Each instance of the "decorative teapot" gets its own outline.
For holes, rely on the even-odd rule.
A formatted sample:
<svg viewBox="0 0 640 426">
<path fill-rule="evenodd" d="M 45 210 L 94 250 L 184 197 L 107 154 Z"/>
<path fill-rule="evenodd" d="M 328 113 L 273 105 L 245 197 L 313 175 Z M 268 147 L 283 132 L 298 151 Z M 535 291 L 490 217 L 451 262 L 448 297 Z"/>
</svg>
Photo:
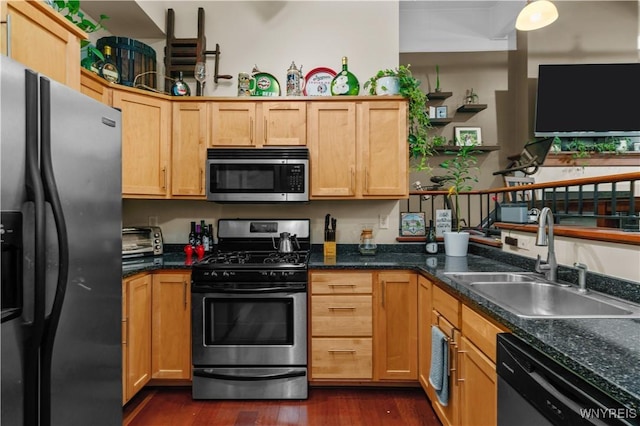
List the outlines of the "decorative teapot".
<svg viewBox="0 0 640 426">
<path fill-rule="evenodd" d="M 286 92 L 287 96 L 301 96 L 305 86 L 305 80 L 302 74 L 302 66 L 298 69 L 293 61 L 290 67 L 287 72 L 286 83 Z"/>
<path fill-rule="evenodd" d="M 279 253 L 290 253 L 294 252 L 293 244 L 292 243 L 292 239 L 298 251 L 300 250 L 300 246 L 297 239 L 296 234 L 292 235 L 287 232 L 280 233 L 280 237 L 278 245 L 276 246 L 274 238 L 272 236 L 273 245 L 274 249 L 277 249 Z"/>
</svg>

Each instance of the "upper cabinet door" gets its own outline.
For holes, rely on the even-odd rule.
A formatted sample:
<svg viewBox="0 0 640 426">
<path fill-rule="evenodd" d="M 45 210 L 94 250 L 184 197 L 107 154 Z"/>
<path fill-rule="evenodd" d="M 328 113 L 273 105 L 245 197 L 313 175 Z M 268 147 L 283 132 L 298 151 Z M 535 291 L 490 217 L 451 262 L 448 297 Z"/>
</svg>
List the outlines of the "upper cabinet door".
<svg viewBox="0 0 640 426">
<path fill-rule="evenodd" d="M 361 156 L 360 179 L 363 197 L 390 197 L 399 198 L 408 197 L 409 166 L 407 132 L 407 101 L 377 101 L 375 102 L 363 102 L 359 107 L 359 133 L 358 138 Z"/>
<path fill-rule="evenodd" d="M 306 104 L 303 100 L 299 102 L 266 102 L 262 103 L 262 144 L 266 146 L 302 146 L 306 145 Z"/>
<path fill-rule="evenodd" d="M 168 194 L 169 176 L 169 150 L 171 122 L 171 105 L 169 100 L 113 89 L 113 106 L 122 110 L 122 157 L 123 195 L 139 196 L 143 198 L 163 198 Z"/>
<path fill-rule="evenodd" d="M 308 138 L 307 142 L 309 147 L 311 162 L 310 166 L 311 174 L 311 198 L 321 199 L 325 197 L 331 198 L 354 197 L 356 193 L 356 108 L 355 103 L 350 101 L 340 102 L 314 102 L 309 103 L 307 120 Z"/>
<path fill-rule="evenodd" d="M 2 53 L 30 68 L 74 89 L 80 90 L 80 40 L 86 38 L 86 34 L 45 3 L 40 1 L 18 1 L 2 2 L 2 14 L 1 18 L 3 35 L 1 39 L 1 44 Z"/>
<path fill-rule="evenodd" d="M 208 138 L 207 104 L 203 102 L 186 102 L 182 103 L 174 103 L 173 107 L 172 168 L 172 177 L 171 194 L 178 196 L 204 196 L 206 149 Z"/>
<path fill-rule="evenodd" d="M 256 104 L 253 102 L 214 102 L 210 104 L 211 140 L 211 147 L 218 147 L 227 146 L 236 147 L 253 147 L 257 145 L 256 124 Z"/>
</svg>

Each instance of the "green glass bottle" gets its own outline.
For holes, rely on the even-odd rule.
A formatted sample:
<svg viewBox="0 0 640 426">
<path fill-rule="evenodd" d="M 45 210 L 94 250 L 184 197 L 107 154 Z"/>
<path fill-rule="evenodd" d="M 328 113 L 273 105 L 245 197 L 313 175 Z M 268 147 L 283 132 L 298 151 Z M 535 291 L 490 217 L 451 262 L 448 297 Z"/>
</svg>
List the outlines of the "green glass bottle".
<svg viewBox="0 0 640 426">
<path fill-rule="evenodd" d="M 104 46 L 104 60 L 100 66 L 100 75 L 105 79 L 113 83 L 120 83 L 120 72 L 115 62 L 111 56 L 111 46 Z"/>
<path fill-rule="evenodd" d="M 335 76 L 331 83 L 331 95 L 350 95 L 354 96 L 359 94 L 360 87 L 359 82 L 355 75 L 348 70 L 347 57 L 342 57 L 342 71 Z"/>
</svg>

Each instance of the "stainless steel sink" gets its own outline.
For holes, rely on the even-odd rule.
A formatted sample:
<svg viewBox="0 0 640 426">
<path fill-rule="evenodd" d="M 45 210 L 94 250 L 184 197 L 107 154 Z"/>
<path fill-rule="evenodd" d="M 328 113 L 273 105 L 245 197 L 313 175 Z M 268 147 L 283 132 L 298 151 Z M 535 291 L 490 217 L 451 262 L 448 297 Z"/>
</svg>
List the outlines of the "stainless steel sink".
<svg viewBox="0 0 640 426">
<path fill-rule="evenodd" d="M 478 282 L 528 282 L 543 279 L 543 277 L 539 275 L 531 273 L 503 272 L 457 272 L 453 273 L 444 273 L 452 279 L 459 282 L 473 283 Z"/>
<path fill-rule="evenodd" d="M 534 274 L 504 273 L 445 273 L 448 277 L 485 297 L 502 308 L 522 318 L 546 318 L 550 319 L 559 318 L 640 318 L 640 306 L 626 301 L 595 292 L 581 293 L 575 287 L 568 285 L 560 285 L 542 280 Z"/>
</svg>

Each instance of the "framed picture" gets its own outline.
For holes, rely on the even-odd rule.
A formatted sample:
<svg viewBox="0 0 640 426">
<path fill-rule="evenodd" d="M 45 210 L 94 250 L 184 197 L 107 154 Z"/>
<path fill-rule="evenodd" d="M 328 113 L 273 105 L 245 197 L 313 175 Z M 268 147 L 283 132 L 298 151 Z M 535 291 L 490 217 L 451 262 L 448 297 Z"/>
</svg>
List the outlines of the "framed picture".
<svg viewBox="0 0 640 426">
<path fill-rule="evenodd" d="M 435 113 L 436 111 L 435 117 L 438 118 L 447 118 L 448 114 L 447 106 L 438 106 L 437 105 Z"/>
<path fill-rule="evenodd" d="M 481 131 L 481 127 L 455 127 L 454 132 L 455 130 L 454 138 L 456 145 L 461 146 L 475 145 L 478 146 L 482 145 Z"/>
<path fill-rule="evenodd" d="M 510 202 L 528 202 L 534 200 L 534 194 L 532 190 L 519 190 L 517 191 L 509 192 L 505 193 L 505 199 Z M 512 187 L 528 185 L 536 183 L 534 177 L 520 177 L 504 176 L 505 186 L 508 187 Z"/>
<path fill-rule="evenodd" d="M 422 236 L 426 235 L 425 218 L 425 212 L 418 212 L 412 213 L 401 213 L 401 236 Z"/>
</svg>

